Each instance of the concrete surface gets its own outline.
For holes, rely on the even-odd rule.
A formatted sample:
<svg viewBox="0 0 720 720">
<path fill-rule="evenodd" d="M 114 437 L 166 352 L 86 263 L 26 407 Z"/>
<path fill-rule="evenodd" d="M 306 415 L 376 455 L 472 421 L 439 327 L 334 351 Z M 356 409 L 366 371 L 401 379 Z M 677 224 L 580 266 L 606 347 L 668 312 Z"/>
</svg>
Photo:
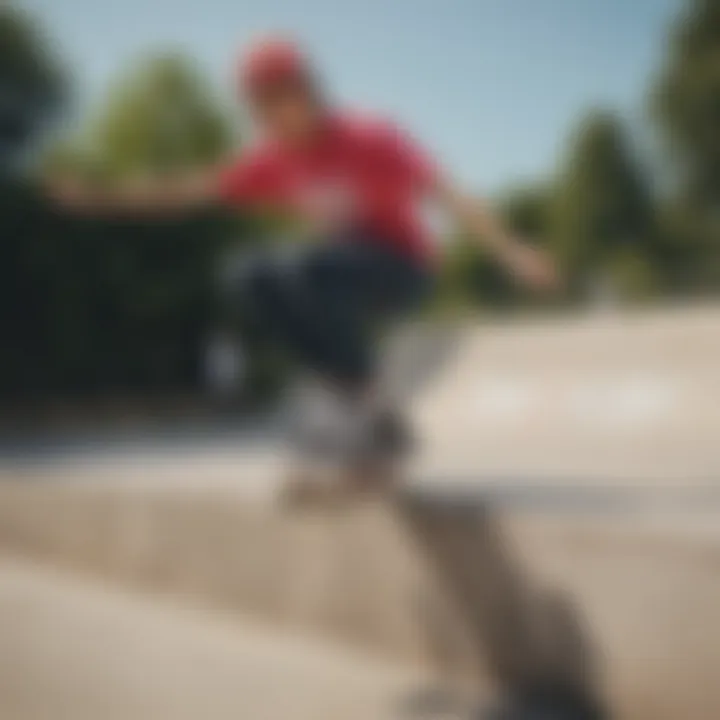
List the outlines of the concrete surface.
<svg viewBox="0 0 720 720">
<path fill-rule="evenodd" d="M 654 522 L 635 523 L 632 517 L 524 512 L 496 513 L 463 497 L 458 503 L 446 494 L 367 504 L 328 514 L 289 515 L 270 504 L 254 502 L 233 490 L 162 489 L 14 484 L 0 485 L 0 548 L 20 556 L 33 557 L 107 578 L 122 586 L 158 591 L 261 619 L 284 630 L 322 637 L 462 680 L 473 679 L 480 688 L 510 687 L 539 679 L 580 686 L 608 697 L 620 720 L 709 720 L 720 712 L 720 691 L 715 680 L 720 661 L 720 546 L 717 533 L 690 531 L 689 526 L 658 515 Z"/>
<path fill-rule="evenodd" d="M 284 461 L 274 441 L 173 446 L 63 456 L 42 454 L 3 466 L 0 477 L 0 550 L 92 573 L 118 584 L 188 598 L 277 625 L 284 632 L 303 632 L 497 690 L 540 681 L 566 685 L 607 698 L 619 720 L 712 720 L 720 715 L 720 482 L 719 428 L 720 313 L 716 308 L 492 327 L 466 333 L 458 355 L 422 390 L 415 409 L 428 445 L 413 470 L 410 492 L 386 501 L 326 514 L 287 514 L 274 503 Z"/>
<path fill-rule="evenodd" d="M 716 306 L 521 321 L 468 327 L 460 333 L 456 350 L 438 375 L 416 399 L 416 412 L 423 440 L 417 466 L 420 473 L 455 475 L 543 478 L 574 483 L 680 484 L 720 479 L 720 453 L 716 444 L 720 425 L 720 308 Z"/>
<path fill-rule="evenodd" d="M 358 720 L 399 718 L 404 701 L 418 688 L 421 679 L 404 670 L 333 646 L 278 633 L 236 617 L 230 618 L 181 607 L 173 603 L 130 595 L 37 566 L 0 557 L 0 716 L 5 720 L 229 720 L 248 718 L 260 720 Z"/>
</svg>

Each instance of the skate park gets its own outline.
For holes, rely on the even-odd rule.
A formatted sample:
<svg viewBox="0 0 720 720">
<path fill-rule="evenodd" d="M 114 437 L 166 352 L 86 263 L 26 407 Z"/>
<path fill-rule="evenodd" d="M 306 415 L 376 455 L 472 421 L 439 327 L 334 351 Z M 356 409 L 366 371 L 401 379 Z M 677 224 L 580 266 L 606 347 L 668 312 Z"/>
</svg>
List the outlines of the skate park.
<svg viewBox="0 0 720 720">
<path fill-rule="evenodd" d="M 719 2 L 715 0 L 394 2 L 307 0 L 100 3 L 89 0 L 8 0 L 0 6 L 0 290 L 3 312 L 0 359 L 0 720 L 714 720 L 720 716 L 719 410 L 720 152 Z M 304 373 L 319 373 L 317 385 L 342 406 L 333 435 L 375 443 L 379 435 L 417 437 L 413 452 L 389 489 L 314 508 L 287 505 L 288 481 L 297 467 L 288 444 Z M 383 330 L 392 332 L 379 378 L 373 361 Z M 352 489 L 378 482 L 366 472 Z"/>
<path fill-rule="evenodd" d="M 132 442 L 87 443 L 94 448 L 30 445 L 3 460 L 0 490 L 0 625 L 2 629 L 0 715 L 16 720 L 48 718 L 142 718 L 225 717 L 392 718 L 413 715 L 413 697 L 443 687 L 448 702 L 431 717 L 476 717 L 462 709 L 531 687 L 596 699 L 614 719 L 715 718 L 720 700 L 715 679 L 720 656 L 720 580 L 717 573 L 720 457 L 716 448 L 720 312 L 713 306 L 461 325 L 442 337 L 445 358 L 424 380 L 413 412 L 423 439 L 422 450 L 395 495 L 326 513 L 290 514 L 275 502 L 283 466 L 278 444 L 271 434 Z M 438 339 L 425 329 L 410 335 L 411 356 L 430 354 Z"/>
</svg>

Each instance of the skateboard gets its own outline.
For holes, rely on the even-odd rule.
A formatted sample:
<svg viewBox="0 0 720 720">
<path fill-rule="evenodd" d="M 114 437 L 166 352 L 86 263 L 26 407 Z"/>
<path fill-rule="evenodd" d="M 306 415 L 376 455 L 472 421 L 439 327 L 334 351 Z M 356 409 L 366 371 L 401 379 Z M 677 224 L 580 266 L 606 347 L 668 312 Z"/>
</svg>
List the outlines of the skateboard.
<svg viewBox="0 0 720 720">
<path fill-rule="evenodd" d="M 404 458 L 381 453 L 358 453 L 350 451 L 295 453 L 290 459 L 281 487 L 281 500 L 284 506 L 290 508 L 331 508 L 384 497 L 397 487 L 403 476 Z"/>
</svg>

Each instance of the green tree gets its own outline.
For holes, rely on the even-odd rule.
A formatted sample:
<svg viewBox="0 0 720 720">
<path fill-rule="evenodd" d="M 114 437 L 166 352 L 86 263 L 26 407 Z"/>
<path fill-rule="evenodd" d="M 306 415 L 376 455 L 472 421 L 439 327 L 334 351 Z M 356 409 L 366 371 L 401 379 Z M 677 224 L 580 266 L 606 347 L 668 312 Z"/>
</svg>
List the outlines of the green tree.
<svg viewBox="0 0 720 720">
<path fill-rule="evenodd" d="M 651 96 L 652 109 L 659 126 L 667 153 L 667 174 L 672 180 L 669 193 L 659 217 L 659 233 L 664 271 L 673 290 L 680 292 L 701 292 L 720 289 L 720 0 L 690 0 L 686 11 L 678 20 L 671 34 L 667 59 Z"/>
<path fill-rule="evenodd" d="M 720 0 L 690 0 L 687 10 L 678 21 L 670 38 L 668 57 L 652 96 L 652 106 L 670 152 L 675 176 L 687 201 L 699 208 L 717 209 L 720 202 L 720 84 Z"/>
<path fill-rule="evenodd" d="M 52 114 L 58 110 L 67 90 L 66 81 L 56 54 L 44 33 L 30 16 L 9 4 L 1 4 L 0 9 L 0 168 L 4 168 L 22 151 L 26 149 L 32 138 Z"/>
<path fill-rule="evenodd" d="M 667 290 L 674 294 L 703 294 L 715 292 L 720 288 L 720 238 L 712 226 L 712 222 L 683 198 L 666 198 L 659 206 L 657 214 L 657 255 Z"/>
<path fill-rule="evenodd" d="M 48 312 L 37 268 L 48 259 L 45 228 L 47 219 L 37 193 L 17 171 L 18 163 L 37 150 L 42 129 L 61 108 L 69 89 L 62 65 L 52 44 L 34 18 L 10 3 L 0 3 L 0 307 L 0 328 L 4 346 L 0 354 L 0 396 L 13 392 L 22 392 L 40 386 L 35 381 L 47 359 L 44 355 L 42 332 Z"/>
<path fill-rule="evenodd" d="M 545 185 L 529 185 L 514 188 L 501 199 L 501 210 L 509 227 L 529 240 L 542 243 L 547 241 L 550 230 L 550 219 L 552 196 L 552 188 Z"/>
<path fill-rule="evenodd" d="M 209 83 L 201 75 L 190 60 L 181 55 L 167 54 L 148 58 L 140 62 L 112 86 L 105 107 L 89 130 L 89 149 L 101 167 L 113 175 L 174 173 L 197 166 L 203 166 L 218 160 L 229 148 L 231 132 L 218 102 L 209 91 Z"/>
<path fill-rule="evenodd" d="M 569 156 L 558 177 L 550 224 L 553 246 L 577 293 L 584 293 L 599 281 L 610 284 L 623 257 L 632 257 L 633 271 L 619 274 L 626 276 L 650 276 L 653 258 L 652 205 L 649 192 L 629 148 L 619 121 L 611 114 L 595 111 L 582 123 L 571 147 Z M 648 267 L 641 273 L 636 268 L 641 263 Z M 631 290 L 618 288 L 624 294 L 633 294 Z M 644 293 L 649 283 L 644 279 L 642 284 Z"/>
</svg>

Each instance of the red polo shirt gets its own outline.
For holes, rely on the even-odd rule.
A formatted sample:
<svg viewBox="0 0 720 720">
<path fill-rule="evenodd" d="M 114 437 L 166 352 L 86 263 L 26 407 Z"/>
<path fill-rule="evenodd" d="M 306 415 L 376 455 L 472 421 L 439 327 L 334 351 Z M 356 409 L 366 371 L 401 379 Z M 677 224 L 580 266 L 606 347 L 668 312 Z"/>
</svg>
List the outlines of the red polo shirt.
<svg viewBox="0 0 720 720">
<path fill-rule="evenodd" d="M 385 243 L 415 259 L 425 262 L 431 254 L 431 244 L 421 211 L 421 203 L 436 181 L 435 163 L 401 131 L 390 123 L 344 116 L 330 117 L 310 143 L 299 148 L 266 141 L 248 150 L 235 162 L 220 173 L 219 192 L 222 200 L 232 204 L 252 204 L 296 212 L 304 216 L 317 217 L 340 230 L 357 231 L 357 236 L 370 242 Z"/>
</svg>

